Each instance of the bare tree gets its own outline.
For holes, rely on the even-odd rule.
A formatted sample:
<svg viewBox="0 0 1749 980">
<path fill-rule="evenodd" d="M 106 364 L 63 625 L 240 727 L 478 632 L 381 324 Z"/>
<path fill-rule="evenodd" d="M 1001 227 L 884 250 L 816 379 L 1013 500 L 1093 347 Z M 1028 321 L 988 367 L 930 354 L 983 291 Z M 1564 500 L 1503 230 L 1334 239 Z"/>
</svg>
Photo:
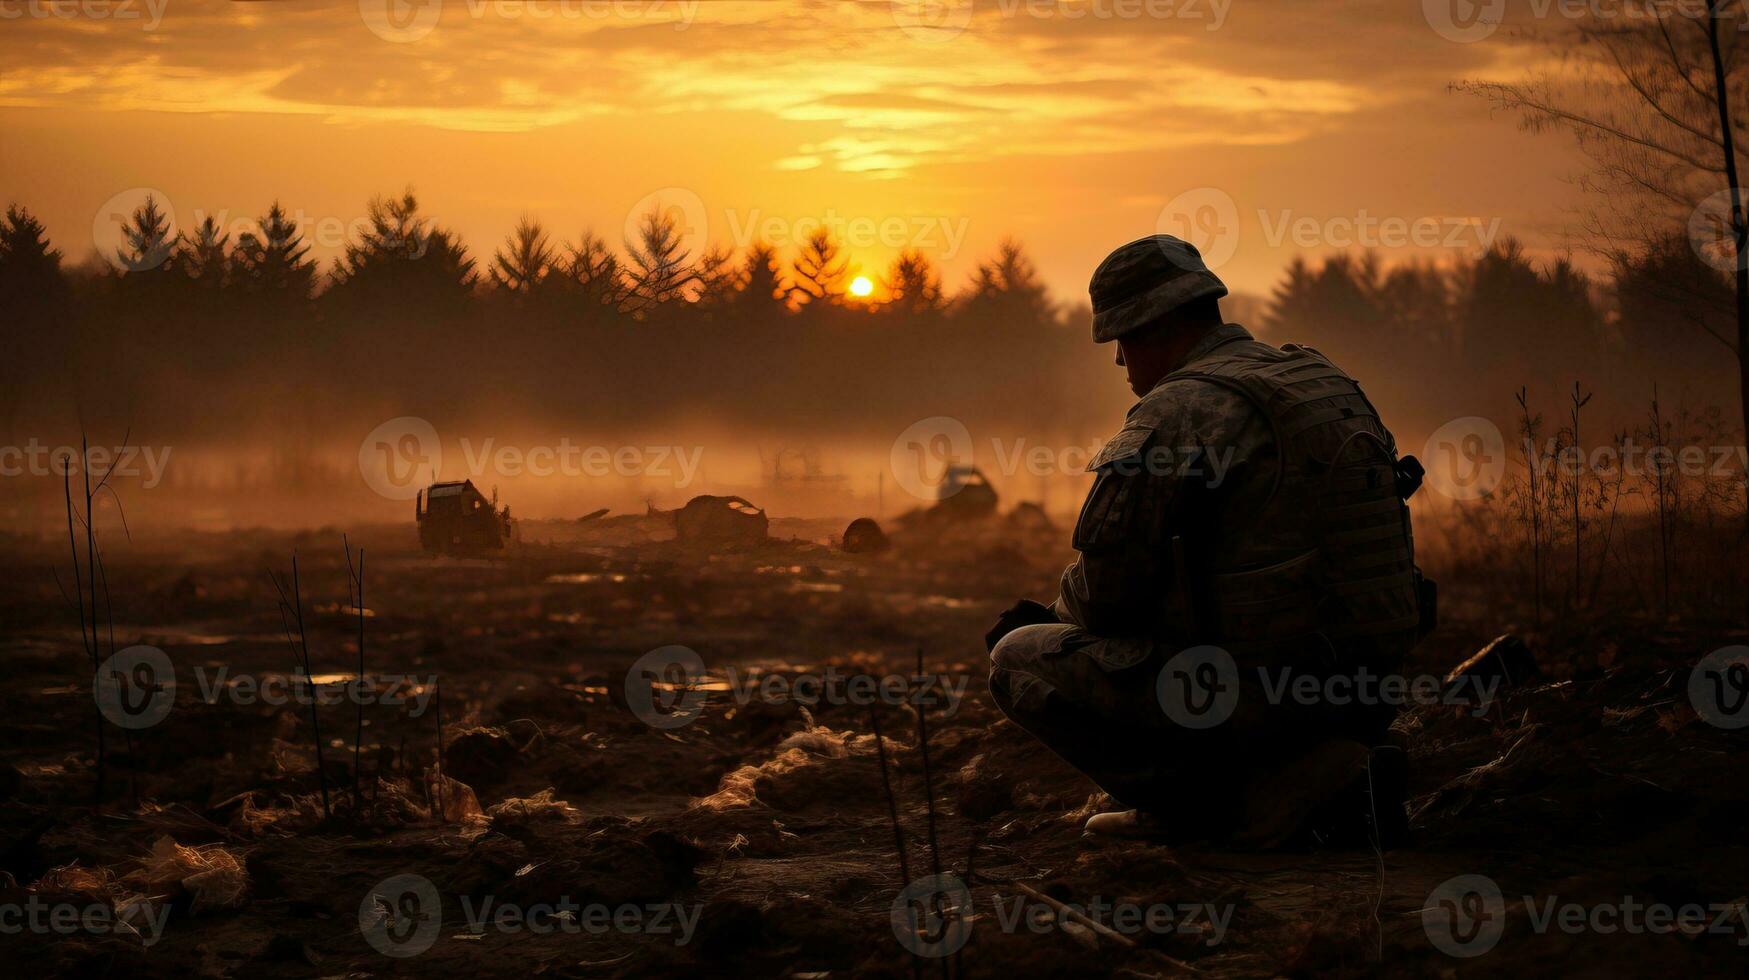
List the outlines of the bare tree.
<svg viewBox="0 0 1749 980">
<path fill-rule="evenodd" d="M 1749 223 L 1745 217 L 1737 160 L 1744 132 L 1733 111 L 1747 93 L 1744 72 L 1746 14 L 1743 0 L 1704 0 L 1704 8 L 1645 0 L 1627 0 L 1611 17 L 1592 16 L 1549 40 L 1562 57 L 1556 70 L 1518 83 L 1464 82 L 1459 89 L 1487 98 L 1498 107 L 1519 112 L 1527 129 L 1570 131 L 1596 166 L 1586 183 L 1603 201 L 1587 229 L 1605 252 L 1619 250 L 1624 239 L 1644 249 L 1668 238 L 1673 228 L 1686 226 L 1691 243 L 1734 277 L 1735 337 L 1727 331 L 1707 331 L 1738 357 L 1741 418 L 1749 434 Z"/>
</svg>

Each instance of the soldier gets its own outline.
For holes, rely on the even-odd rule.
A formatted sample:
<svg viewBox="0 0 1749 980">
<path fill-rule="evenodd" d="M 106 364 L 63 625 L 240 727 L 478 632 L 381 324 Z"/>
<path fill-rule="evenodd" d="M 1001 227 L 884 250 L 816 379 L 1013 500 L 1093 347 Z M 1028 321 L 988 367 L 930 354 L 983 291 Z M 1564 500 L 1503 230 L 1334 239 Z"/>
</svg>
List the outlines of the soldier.
<svg viewBox="0 0 1749 980">
<path fill-rule="evenodd" d="M 1393 438 L 1355 381 L 1310 347 L 1266 345 L 1220 317 L 1219 299 L 1228 291 L 1188 242 L 1160 234 L 1122 246 L 1100 263 L 1090 283 L 1095 343 L 1112 342 L 1138 403 L 1088 467 L 1096 476 L 1072 536 L 1079 558 L 1062 574 L 1059 597 L 1048 607 L 1027 599 L 1005 612 L 989 635 L 992 693 L 1001 710 L 1129 809 L 1090 817 L 1085 832 L 1111 836 L 1213 838 L 1259 847 L 1363 837 L 1388 843 L 1404 830 L 1402 751 L 1382 745 L 1397 708 L 1376 698 L 1306 697 L 1331 678 L 1394 673 L 1431 619 L 1431 587 L 1416 570 L 1406 498 L 1419 485 L 1420 467 L 1411 456 L 1398 461 Z"/>
</svg>

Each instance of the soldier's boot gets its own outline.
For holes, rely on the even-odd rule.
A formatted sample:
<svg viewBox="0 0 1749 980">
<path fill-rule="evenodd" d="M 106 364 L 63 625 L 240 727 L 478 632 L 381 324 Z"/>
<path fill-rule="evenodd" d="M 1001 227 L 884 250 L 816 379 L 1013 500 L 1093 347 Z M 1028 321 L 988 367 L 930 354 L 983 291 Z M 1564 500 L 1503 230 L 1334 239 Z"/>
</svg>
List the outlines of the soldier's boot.
<svg viewBox="0 0 1749 980">
<path fill-rule="evenodd" d="M 1366 786 L 1370 749 L 1363 743 L 1348 739 L 1332 738 L 1323 741 L 1252 778 L 1244 789 L 1238 831 L 1231 836 L 1234 843 L 1247 847 L 1272 848 L 1305 842 L 1331 812 L 1343 809 L 1342 801 Z"/>
<path fill-rule="evenodd" d="M 1404 843 L 1408 835 L 1407 800 L 1407 754 L 1395 744 L 1373 747 L 1363 773 L 1308 819 L 1301 835 L 1303 843 L 1323 846 L 1391 849 Z"/>
<path fill-rule="evenodd" d="M 1135 809 L 1097 814 L 1089 818 L 1084 825 L 1084 835 L 1131 839 L 1141 839 L 1158 840 L 1167 837 L 1166 821 L 1159 815 Z"/>
</svg>

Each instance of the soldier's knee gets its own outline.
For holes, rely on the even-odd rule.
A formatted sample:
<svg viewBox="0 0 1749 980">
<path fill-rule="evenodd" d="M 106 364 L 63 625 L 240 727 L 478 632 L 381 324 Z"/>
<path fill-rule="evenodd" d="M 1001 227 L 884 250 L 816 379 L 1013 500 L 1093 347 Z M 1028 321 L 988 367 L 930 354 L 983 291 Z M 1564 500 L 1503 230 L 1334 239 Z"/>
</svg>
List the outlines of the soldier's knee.
<svg viewBox="0 0 1749 980">
<path fill-rule="evenodd" d="M 1025 670 L 1036 664 L 1047 654 L 1060 650 L 1063 638 L 1073 627 L 1060 624 L 1035 624 L 1016 628 L 1003 637 L 992 650 L 990 655 L 992 677 L 1003 671 Z"/>
</svg>

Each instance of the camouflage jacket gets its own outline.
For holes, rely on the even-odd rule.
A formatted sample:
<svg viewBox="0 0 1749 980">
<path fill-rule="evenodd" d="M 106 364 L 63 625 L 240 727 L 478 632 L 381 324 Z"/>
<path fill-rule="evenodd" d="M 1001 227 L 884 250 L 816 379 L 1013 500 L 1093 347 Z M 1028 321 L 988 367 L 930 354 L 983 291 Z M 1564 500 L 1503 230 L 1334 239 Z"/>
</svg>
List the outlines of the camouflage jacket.
<svg viewBox="0 0 1749 980">
<path fill-rule="evenodd" d="M 1230 648 L 1322 633 L 1339 634 L 1358 618 L 1357 632 L 1413 628 L 1412 548 L 1406 511 L 1394 488 L 1395 445 L 1356 383 L 1313 350 L 1261 344 L 1237 323 L 1212 329 L 1188 354 L 1184 364 L 1158 383 L 1129 412 L 1124 426 L 1095 456 L 1088 467 L 1096 476 L 1073 533 L 1078 559 L 1062 573 L 1057 617 L 1101 636 L 1189 642 L 1218 642 Z M 1114 645 L 1137 660 L 1151 643 Z"/>
</svg>

